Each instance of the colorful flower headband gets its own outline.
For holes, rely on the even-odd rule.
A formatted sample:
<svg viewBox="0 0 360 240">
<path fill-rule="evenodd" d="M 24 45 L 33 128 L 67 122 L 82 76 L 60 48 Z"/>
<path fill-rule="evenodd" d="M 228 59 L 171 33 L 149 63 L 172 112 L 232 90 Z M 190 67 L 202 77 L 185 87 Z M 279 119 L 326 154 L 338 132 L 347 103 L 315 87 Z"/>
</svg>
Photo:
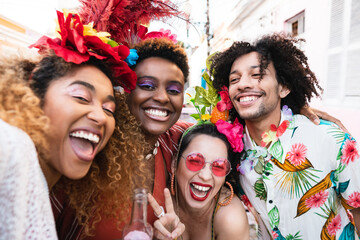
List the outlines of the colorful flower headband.
<svg viewBox="0 0 360 240">
<path fill-rule="evenodd" d="M 206 70 L 202 73 L 202 76 L 205 80 L 207 84 L 208 88 L 207 90 L 202 87 L 197 86 L 194 88 L 188 88 L 185 93 L 185 103 L 192 103 L 195 108 L 197 113 L 190 115 L 199 122 L 198 124 L 208 123 L 210 122 L 216 125 L 218 131 L 226 136 L 234 152 L 241 152 L 244 146 L 242 141 L 243 135 L 243 126 L 239 123 L 237 119 L 232 123 L 227 122 L 229 115 L 229 111 L 233 106 L 230 100 L 227 87 L 223 85 L 222 91 L 219 91 L 219 96 L 217 93 L 215 88 L 214 88 L 210 79 L 210 76 Z M 210 60 L 212 56 L 209 56 L 206 62 L 207 68 L 208 70 L 211 64 Z"/>
<path fill-rule="evenodd" d="M 131 53 L 129 48 L 123 45 L 120 45 L 109 38 L 111 34 L 104 32 L 98 32 L 92 28 L 92 23 L 85 25 L 82 22 L 78 14 L 70 13 L 63 13 L 57 10 L 58 24 L 58 28 L 59 38 L 55 38 L 53 39 L 43 35 L 37 42 L 28 47 L 33 47 L 38 48 L 40 54 L 46 54 L 48 49 L 52 49 L 58 57 L 62 57 L 65 61 L 80 64 L 87 61 L 92 57 L 110 62 L 112 66 L 112 72 L 117 80 L 117 85 L 123 87 L 126 92 L 129 92 L 135 88 L 137 79 L 135 72 L 130 68 L 126 62 L 131 63 L 136 56 L 134 56 L 134 52 Z M 129 54 L 132 59 L 128 60 Z"/>
<path fill-rule="evenodd" d="M 167 31 L 160 29 L 159 31 L 147 33 L 148 29 L 147 28 L 151 21 L 164 19 L 175 16 L 183 15 L 177 8 L 177 6 L 169 0 L 134 0 L 130 1 L 114 0 L 110 1 L 88 0 L 80 0 L 81 5 L 79 9 L 79 14 L 85 24 L 92 22 L 94 23 L 94 28 L 100 31 L 109 32 L 113 37 L 115 41 L 131 48 L 132 47 L 139 42 L 148 38 L 160 38 L 167 37 L 176 43 L 176 36 Z"/>
</svg>

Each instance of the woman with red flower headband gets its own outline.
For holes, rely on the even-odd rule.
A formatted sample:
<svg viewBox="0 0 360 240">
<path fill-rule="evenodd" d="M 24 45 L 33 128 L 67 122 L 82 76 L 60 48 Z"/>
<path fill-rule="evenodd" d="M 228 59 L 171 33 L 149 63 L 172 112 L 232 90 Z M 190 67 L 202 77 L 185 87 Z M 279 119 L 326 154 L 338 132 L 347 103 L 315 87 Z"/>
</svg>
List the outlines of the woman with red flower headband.
<svg viewBox="0 0 360 240">
<path fill-rule="evenodd" d="M 139 133 L 139 126 L 129 112 L 124 95 L 114 90 L 115 86 L 121 86 L 128 91 L 134 88 L 135 74 L 124 61 L 129 53 L 129 49 L 123 46 L 111 46 L 100 39 L 100 33 L 82 24 L 76 14 L 64 15 L 58 12 L 60 38 L 52 39 L 43 36 L 34 46 L 40 49 L 40 60 L 34 60 L 19 58 L 1 60 L 0 67 L 1 80 L 0 84 L 0 126 L 5 135 L 1 134 L 0 159 L 1 182 L 0 187 L 1 208 L 0 227 L 1 236 L 10 239 L 26 239 L 30 238 L 49 239 L 57 239 L 47 191 L 50 191 L 63 175 L 63 190 L 67 192 L 72 205 L 84 221 L 96 214 L 96 210 L 86 197 L 88 191 L 104 191 L 114 194 L 114 198 L 121 197 L 120 189 L 125 186 L 110 185 L 119 178 L 118 173 L 120 159 L 129 158 L 134 161 L 142 159 L 144 137 Z"/>
<path fill-rule="evenodd" d="M 181 236 L 181 239 L 245 239 L 249 239 L 249 227 L 245 210 L 240 200 L 237 196 L 239 185 L 238 174 L 230 169 L 235 169 L 237 164 L 240 160 L 240 154 L 242 148 L 235 152 L 231 144 L 227 135 L 220 133 L 216 125 L 208 122 L 201 122 L 189 128 L 183 135 L 179 144 L 179 150 L 172 164 L 172 172 L 171 187 L 172 201 L 176 203 L 174 210 L 182 222 L 185 226 L 185 230 Z M 169 228 L 171 224 L 163 224 L 169 221 L 169 216 L 163 216 L 153 224 L 158 227 L 164 225 Z M 150 197 L 150 202 L 153 206 L 156 212 L 161 212 L 159 205 Z M 222 187 L 225 185 L 231 188 Z"/>
</svg>

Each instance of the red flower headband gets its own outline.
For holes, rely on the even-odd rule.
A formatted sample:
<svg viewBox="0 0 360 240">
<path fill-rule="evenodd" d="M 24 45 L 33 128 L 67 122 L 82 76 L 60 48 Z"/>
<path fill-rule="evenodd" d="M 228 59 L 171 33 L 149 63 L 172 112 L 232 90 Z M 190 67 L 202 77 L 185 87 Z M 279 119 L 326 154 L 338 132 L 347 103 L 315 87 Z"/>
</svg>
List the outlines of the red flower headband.
<svg viewBox="0 0 360 240">
<path fill-rule="evenodd" d="M 46 36 L 42 36 L 37 42 L 28 47 L 34 47 L 39 49 L 39 53 L 42 54 L 49 48 L 53 50 L 57 56 L 62 57 L 65 61 L 79 64 L 88 61 L 91 56 L 101 60 L 108 60 L 112 65 L 113 74 L 118 80 L 117 85 L 122 86 L 126 92 L 129 92 L 135 88 L 137 79 L 135 72 L 131 70 L 124 60 L 129 56 L 130 50 L 126 46 L 120 45 L 104 36 L 110 36 L 110 34 L 98 32 L 92 28 L 92 24 L 84 25 L 81 21 L 79 15 L 70 13 L 66 16 L 61 12 L 57 11 L 60 38 L 52 39 Z"/>
</svg>

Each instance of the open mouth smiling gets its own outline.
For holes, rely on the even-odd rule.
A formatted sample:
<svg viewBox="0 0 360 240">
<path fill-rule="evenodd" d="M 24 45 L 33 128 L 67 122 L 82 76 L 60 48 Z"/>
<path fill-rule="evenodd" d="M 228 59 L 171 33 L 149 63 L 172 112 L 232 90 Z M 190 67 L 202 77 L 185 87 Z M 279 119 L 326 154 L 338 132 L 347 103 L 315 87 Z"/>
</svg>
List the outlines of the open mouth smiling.
<svg viewBox="0 0 360 240">
<path fill-rule="evenodd" d="M 81 159 L 87 161 L 92 161 L 95 155 L 96 151 L 101 139 L 101 135 L 85 130 L 77 130 L 70 133 L 70 138 L 72 146 L 77 156 Z"/>
<path fill-rule="evenodd" d="M 196 183 L 190 183 L 190 191 L 192 198 L 198 201 L 204 201 L 206 199 L 209 194 L 212 187 L 208 185 L 204 186 L 200 185 Z"/>
<path fill-rule="evenodd" d="M 240 103 L 251 102 L 256 100 L 260 97 L 258 96 L 247 96 L 243 97 L 240 97 L 239 100 Z"/>
<path fill-rule="evenodd" d="M 145 112 L 150 115 L 156 117 L 167 117 L 169 115 L 169 111 L 165 110 L 156 109 L 152 108 L 148 108 L 150 109 L 146 109 Z"/>
</svg>

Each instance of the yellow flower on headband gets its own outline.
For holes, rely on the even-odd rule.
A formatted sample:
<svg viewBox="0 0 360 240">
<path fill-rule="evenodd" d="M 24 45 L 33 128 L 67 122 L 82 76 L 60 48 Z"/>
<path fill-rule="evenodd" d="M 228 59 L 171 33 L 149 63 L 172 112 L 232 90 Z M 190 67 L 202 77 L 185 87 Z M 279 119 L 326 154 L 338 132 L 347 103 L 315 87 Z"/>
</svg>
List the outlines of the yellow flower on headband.
<svg viewBox="0 0 360 240">
<path fill-rule="evenodd" d="M 83 25 L 84 29 L 83 35 L 86 36 L 96 36 L 100 38 L 104 43 L 107 43 L 112 40 L 107 37 L 111 36 L 110 33 L 106 32 L 97 32 L 93 27 L 93 22 L 90 23 L 86 25 Z"/>
<path fill-rule="evenodd" d="M 99 32 L 95 29 L 93 27 L 93 22 L 90 23 L 86 25 L 83 25 L 83 36 L 96 36 L 100 38 L 104 43 L 108 43 L 112 41 L 109 37 L 111 36 L 110 33 L 106 32 Z M 65 18 L 66 19 L 69 14 L 76 14 L 76 12 L 72 12 L 66 9 L 63 9 L 63 13 Z M 58 38 L 61 38 L 59 33 L 60 29 L 59 23 L 56 19 L 56 34 Z M 73 23 L 74 22 L 70 23 L 73 24 Z"/>
<path fill-rule="evenodd" d="M 209 114 L 202 114 L 201 116 L 201 120 L 206 121 L 210 119 L 211 117 L 211 115 Z"/>
</svg>

